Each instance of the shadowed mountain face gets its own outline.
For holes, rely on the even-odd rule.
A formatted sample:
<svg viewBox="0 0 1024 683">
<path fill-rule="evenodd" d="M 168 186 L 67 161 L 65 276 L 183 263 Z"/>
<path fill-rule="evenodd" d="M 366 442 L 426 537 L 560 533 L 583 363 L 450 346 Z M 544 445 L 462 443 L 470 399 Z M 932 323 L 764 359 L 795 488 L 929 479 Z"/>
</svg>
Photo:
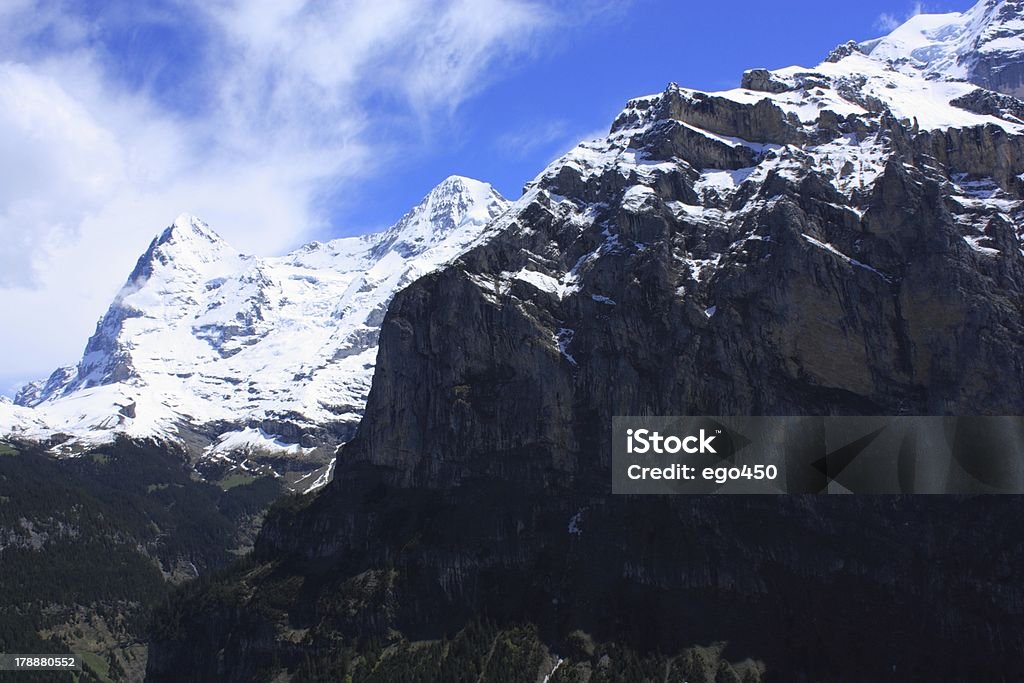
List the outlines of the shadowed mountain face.
<svg viewBox="0 0 1024 683">
<path fill-rule="evenodd" d="M 850 49 L 815 68 L 747 73 L 742 89 L 709 95 L 676 87 L 629 103 L 605 141 L 585 143 L 547 168 L 459 262 L 414 282 L 395 297 L 382 324 L 378 365 L 357 437 L 342 449 L 334 482 L 307 505 L 276 510 L 261 532 L 254 565 L 187 599 L 162 620 L 149 670 L 155 680 L 169 680 L 181 653 L 193 653 L 196 676 L 250 677 L 325 659 L 329 642 L 350 644 L 349 663 L 365 662 L 360 638 L 431 640 L 456 633 L 474 619 L 534 624 L 547 651 L 569 658 L 549 680 L 626 680 L 626 656 L 611 657 L 604 674 L 578 635 L 658 659 L 696 645 L 727 640 L 726 660 L 759 659 L 767 680 L 1015 680 L 1024 675 L 1017 653 L 1024 647 L 1024 549 L 1019 498 L 624 497 L 610 495 L 611 418 L 615 415 L 1021 414 L 1024 410 L 1021 215 L 1024 133 L 1008 108 L 963 107 L 989 95 L 966 83 L 922 78 Z M 443 680 L 438 668 L 421 665 L 426 680 Z"/>
</svg>

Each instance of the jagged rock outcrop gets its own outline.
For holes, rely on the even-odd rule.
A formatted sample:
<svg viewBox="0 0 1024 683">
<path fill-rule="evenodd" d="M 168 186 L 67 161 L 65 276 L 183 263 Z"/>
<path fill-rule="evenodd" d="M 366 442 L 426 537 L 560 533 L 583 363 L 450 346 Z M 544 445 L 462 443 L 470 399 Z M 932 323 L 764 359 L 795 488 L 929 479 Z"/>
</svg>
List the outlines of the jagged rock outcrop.
<svg viewBox="0 0 1024 683">
<path fill-rule="evenodd" d="M 17 391 L 13 400 L 16 405 L 27 407 L 33 407 L 37 405 L 47 396 L 59 391 L 74 379 L 78 369 L 74 366 L 69 366 L 56 369 L 45 381 L 40 380 L 27 383 Z"/>
<path fill-rule="evenodd" d="M 1024 123 L 1024 102 L 1015 97 L 1004 95 L 990 90 L 978 89 L 950 102 L 953 105 L 974 113 L 993 116 L 1014 123 Z"/>
<path fill-rule="evenodd" d="M 745 89 L 761 92 L 776 93 L 786 92 L 792 88 L 789 84 L 774 79 L 770 71 L 766 69 L 752 69 L 743 73 L 741 81 L 741 87 Z"/>
<path fill-rule="evenodd" d="M 730 98 L 670 86 L 663 95 L 650 101 L 634 100 L 631 107 L 621 114 L 613 125 L 612 132 L 625 130 L 639 120 L 639 111 L 643 111 L 647 117 L 660 121 L 683 124 L 698 129 L 706 142 L 710 138 L 705 133 L 755 142 L 770 142 L 776 144 L 798 143 L 804 141 L 798 117 L 787 113 L 769 98 L 759 99 L 752 105 L 736 101 Z M 700 155 L 699 143 L 695 143 L 688 151 Z M 702 167 L 698 156 L 695 160 L 698 168 Z M 708 163 L 708 167 L 719 168 Z"/>
<path fill-rule="evenodd" d="M 851 40 L 833 49 L 825 59 L 826 62 L 837 62 L 857 52 L 862 52 L 860 44 Z"/>
</svg>

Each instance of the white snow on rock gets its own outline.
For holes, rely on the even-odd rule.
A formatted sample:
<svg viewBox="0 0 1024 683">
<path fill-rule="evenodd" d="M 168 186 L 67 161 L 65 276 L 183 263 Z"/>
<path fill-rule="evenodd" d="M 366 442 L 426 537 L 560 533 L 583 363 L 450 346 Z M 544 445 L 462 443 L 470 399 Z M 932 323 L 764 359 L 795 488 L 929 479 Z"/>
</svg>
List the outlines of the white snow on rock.
<svg viewBox="0 0 1024 683">
<path fill-rule="evenodd" d="M 277 453 L 282 454 L 299 454 L 313 450 L 308 448 L 303 448 L 298 444 L 290 444 L 260 428 L 248 427 L 242 430 L 226 432 L 218 437 L 216 442 L 204 449 L 204 456 L 214 458 L 224 458 L 231 459 L 240 454 Z"/>
<path fill-rule="evenodd" d="M 576 333 L 575 330 L 567 328 L 559 328 L 553 337 L 553 341 L 559 352 L 572 366 L 576 366 L 577 363 L 574 357 L 568 350 Z"/>
<path fill-rule="evenodd" d="M 319 474 L 313 483 L 306 488 L 303 492 L 304 494 L 308 494 L 318 490 L 326 486 L 332 479 L 337 460 L 336 458 L 332 458 L 326 467 Z"/>
<path fill-rule="evenodd" d="M 678 280 L 674 291 L 681 298 L 692 297 L 709 322 L 720 309 L 707 292 L 720 268 L 748 262 L 735 257 L 774 248 L 756 217 L 799 191 L 802 181 L 829 182 L 844 201 L 816 199 L 853 224 L 864 221 L 880 180 L 898 159 L 899 136 L 937 135 L 941 131 L 1000 128 L 1009 136 L 1024 136 L 1024 127 L 1009 97 L 996 95 L 998 116 L 967 111 L 961 97 L 988 97 L 971 81 L 975 47 L 987 55 L 1003 50 L 1011 63 L 1022 62 L 1024 43 L 1024 2 L 984 0 L 966 13 L 914 18 L 886 39 L 842 46 L 816 67 L 795 66 L 749 75 L 743 87 L 707 93 L 671 84 L 664 92 L 629 100 L 605 138 L 584 141 L 552 163 L 527 184 L 525 194 L 478 239 L 484 241 L 503 231 L 520 240 L 528 265 L 495 272 L 467 274 L 488 300 L 499 306 L 505 297 L 526 299 L 544 293 L 571 311 L 578 293 L 598 303 L 615 304 L 598 291 L 584 291 L 588 273 L 604 258 L 650 248 L 639 240 L 648 218 L 652 227 L 667 214 L 699 238 L 672 246 Z M 963 231 L 965 247 L 985 258 L 999 254 L 992 221 L 1024 226 L 1023 204 L 991 178 L 968 177 L 953 170 L 949 178 L 930 178 L 945 185 L 943 194 L 964 210 L 950 213 Z M 895 284 L 894 277 L 811 233 L 802 235 L 808 250 L 821 250 L 851 277 L 877 278 Z M 551 344 L 571 366 L 578 362 L 571 352 L 574 331 L 549 320 Z M 542 241 L 534 213 L 547 210 L 561 230 L 557 240 Z M 585 245 L 586 252 L 574 261 L 561 258 L 567 246 Z M 757 131 L 769 139 L 745 139 L 735 136 L 737 130 Z M 681 184 L 694 190 L 684 202 L 673 189 Z M 769 191 L 788 184 L 789 193 Z M 572 229 L 579 229 L 578 242 L 573 243 Z"/>
<path fill-rule="evenodd" d="M 194 447 L 195 433 L 206 439 L 206 457 L 253 451 L 297 455 L 309 452 L 313 443 L 330 444 L 332 430 L 339 434 L 359 421 L 377 357 L 377 335 L 388 303 L 399 289 L 464 253 L 508 204 L 490 185 L 456 175 L 445 180 L 395 225 L 382 233 L 309 244 L 283 257 L 261 258 L 238 253 L 201 220 L 184 214 L 154 240 L 100 323 L 76 369 L 57 371 L 49 382 L 36 382 L 18 396 L 24 406 L 0 404 L 0 434 L 41 441 L 65 434 L 55 451 L 69 454 L 113 440 L 118 434 Z M 314 434 L 306 443 L 297 443 L 294 433 Z M 285 425 L 292 438 L 277 432 Z"/>
<path fill-rule="evenodd" d="M 861 262 L 843 253 L 831 244 L 825 243 L 806 234 L 803 234 L 804 239 L 811 244 L 836 256 L 841 260 L 852 266 L 866 270 L 875 274 L 887 281 L 891 281 L 890 277 L 872 267 Z"/>
<path fill-rule="evenodd" d="M 980 61 L 988 57 L 999 56 L 1004 62 L 1019 61 L 1024 49 L 1024 21 L 1020 3 L 1006 0 L 982 0 L 967 11 L 942 14 L 917 14 L 887 36 L 862 43 L 859 47 L 873 58 L 906 73 L 923 75 L 927 78 L 947 80 L 971 80 Z"/>
</svg>

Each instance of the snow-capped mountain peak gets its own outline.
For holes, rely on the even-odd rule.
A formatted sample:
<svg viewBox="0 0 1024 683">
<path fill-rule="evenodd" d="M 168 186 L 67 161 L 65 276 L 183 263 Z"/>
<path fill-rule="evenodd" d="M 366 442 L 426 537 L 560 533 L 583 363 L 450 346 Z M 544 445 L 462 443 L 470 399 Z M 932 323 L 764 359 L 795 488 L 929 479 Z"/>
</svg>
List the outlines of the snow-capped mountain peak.
<svg viewBox="0 0 1024 683">
<path fill-rule="evenodd" d="M 876 60 L 884 62 L 905 73 L 916 73 L 932 79 L 969 81 L 977 85 L 1015 96 L 1024 95 L 1024 3 L 1019 0 L 982 0 L 967 11 L 942 14 L 917 14 L 887 36 L 859 44 L 861 50 Z"/>
<path fill-rule="evenodd" d="M 457 175 L 445 179 L 390 228 L 380 233 L 311 243 L 279 258 L 240 255 L 201 220 L 184 214 L 152 242 L 93 334 L 79 365 L 26 387 L 14 406 L 0 412 L 0 434 L 12 432 L 4 414 L 17 417 L 21 437 L 45 439 L 64 432 L 71 447 L 103 443 L 120 434 L 179 444 L 209 461 L 226 460 L 238 452 L 330 456 L 333 445 L 349 438 L 365 406 L 376 361 L 378 336 L 389 304 L 397 291 L 498 235 L 515 240 L 501 269 L 478 281 L 495 300 L 519 289 L 571 301 L 595 264 L 630 247 L 646 250 L 647 233 L 660 223 L 642 218 L 657 210 L 702 236 L 676 250 L 687 275 L 675 291 L 700 302 L 705 320 L 724 311 L 706 292 L 715 271 L 747 250 L 723 241 L 722 225 L 743 226 L 743 244 L 766 243 L 746 213 L 770 209 L 782 189 L 809 182 L 848 223 L 872 219 L 872 200 L 901 170 L 900 160 L 911 144 L 924 159 L 939 155 L 951 171 L 935 181 L 957 202 L 956 221 L 971 252 L 991 257 L 998 240 L 986 232 L 992 215 L 1009 223 L 1019 219 L 1017 151 L 995 148 L 1024 137 L 1024 106 L 1014 98 L 980 90 L 974 83 L 1013 92 L 1024 75 L 1022 2 L 984 0 L 966 13 L 916 17 L 884 39 L 842 46 L 821 65 L 746 72 L 741 87 L 712 94 L 671 85 L 664 93 L 630 100 L 606 139 L 582 143 L 539 174 L 513 209 L 490 185 Z M 859 252 L 859 236 L 837 248 L 822 235 L 800 234 L 799 245 L 826 252 L 859 274 L 890 284 L 899 265 Z M 516 227 L 524 212 L 542 210 L 563 219 L 567 230 L 553 236 Z M 559 322 L 551 331 L 552 349 L 576 367 L 572 348 L 575 331 Z M 635 219 L 613 226 L 599 220 L 611 201 Z M 589 301 L 602 307 L 617 305 L 601 289 L 592 290 Z"/>
<path fill-rule="evenodd" d="M 172 243 L 187 244 L 194 241 L 206 242 L 216 245 L 224 240 L 206 223 L 196 216 L 182 212 L 174 221 L 157 239 L 158 244 Z"/>
<path fill-rule="evenodd" d="M 242 255 L 237 252 L 221 237 L 199 218 L 189 214 L 182 214 L 152 241 L 148 249 L 140 258 L 126 285 L 129 289 L 138 287 L 142 281 L 151 277 L 155 269 L 164 266 L 176 269 L 192 269 L 200 276 L 204 274 L 215 275 L 216 263 L 231 268 Z"/>
<path fill-rule="evenodd" d="M 241 255 L 202 220 L 184 213 L 152 241 L 101 320 L 77 367 L 57 369 L 48 380 L 27 385 L 19 394 L 15 405 L 0 413 L 0 434 L 50 441 L 57 433 L 69 436 L 58 448 L 65 453 L 111 440 L 120 434 L 177 444 L 208 461 L 267 453 L 277 456 L 305 454 L 310 464 L 319 464 L 352 431 L 361 414 L 375 363 L 378 330 L 388 303 L 400 287 L 462 254 L 509 204 L 489 184 L 455 175 L 442 182 L 390 229 L 376 234 L 311 243 L 281 258 Z"/>
<path fill-rule="evenodd" d="M 476 230 L 486 224 L 504 209 L 506 202 L 489 184 L 453 174 L 440 183 L 415 207 L 386 232 L 376 251 L 380 255 L 392 250 L 403 256 L 409 256 L 421 253 L 444 240 L 453 232 L 464 229 Z"/>
</svg>

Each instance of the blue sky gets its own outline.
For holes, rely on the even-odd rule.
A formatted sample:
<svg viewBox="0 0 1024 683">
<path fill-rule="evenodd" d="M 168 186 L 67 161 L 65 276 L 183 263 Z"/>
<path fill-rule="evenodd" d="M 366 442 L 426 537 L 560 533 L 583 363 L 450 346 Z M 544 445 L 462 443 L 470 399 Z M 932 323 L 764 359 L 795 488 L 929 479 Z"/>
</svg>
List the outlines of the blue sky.
<svg viewBox="0 0 1024 683">
<path fill-rule="evenodd" d="M 777 2 L 453 0 L 192 0 L 84 2 L 69 0 L 5 0 L 0 6 L 0 219 L 0 316 L 9 323 L 0 339 L 0 392 L 76 361 L 93 326 L 151 238 L 180 212 L 197 213 L 241 251 L 266 255 L 284 252 L 304 242 L 386 228 L 443 177 L 456 173 L 489 181 L 510 199 L 551 160 L 582 139 L 603 133 L 628 98 L 662 90 L 669 81 L 707 90 L 735 87 L 745 68 L 817 64 L 837 43 L 881 35 L 915 12 L 965 10 L 973 2 L 881 0 L 834 3 L 790 0 Z"/>
</svg>

